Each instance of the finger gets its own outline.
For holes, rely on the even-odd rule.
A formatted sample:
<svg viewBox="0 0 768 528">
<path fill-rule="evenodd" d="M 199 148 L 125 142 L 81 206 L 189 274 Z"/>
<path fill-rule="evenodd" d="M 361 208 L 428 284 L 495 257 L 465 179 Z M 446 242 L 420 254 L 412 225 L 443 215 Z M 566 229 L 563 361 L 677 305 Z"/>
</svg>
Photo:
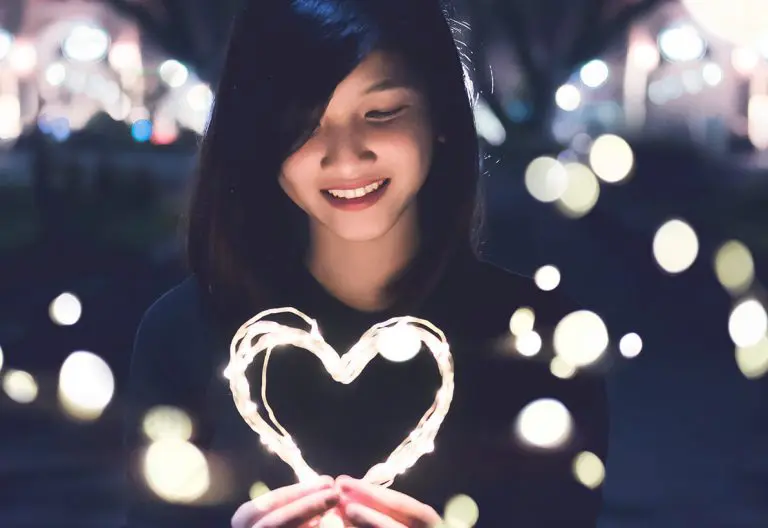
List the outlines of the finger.
<svg viewBox="0 0 768 528">
<path fill-rule="evenodd" d="M 385 487 L 372 484 L 343 475 L 336 480 L 343 494 L 351 495 L 357 502 L 361 502 L 381 512 L 396 518 L 401 522 L 418 521 L 425 526 L 438 522 L 441 517 L 430 507 L 409 496 Z"/>
<path fill-rule="evenodd" d="M 249 528 L 261 517 L 273 510 L 309 494 L 326 488 L 330 488 L 333 484 L 333 478 L 325 476 L 311 482 L 305 482 L 287 486 L 269 492 L 243 504 L 238 509 L 233 516 L 231 522 L 233 528 Z"/>
<path fill-rule="evenodd" d="M 273 510 L 260 519 L 252 528 L 297 528 L 306 522 L 325 513 L 335 506 L 339 503 L 339 493 L 334 489 L 330 489 L 316 492 L 298 499 L 285 505 Z"/>
<path fill-rule="evenodd" d="M 309 482 L 300 483 L 280 488 L 257 498 L 254 502 L 264 511 L 273 510 L 303 497 L 321 490 L 329 489 L 333 486 L 334 482 L 332 478 L 328 476 L 324 476 Z"/>
<path fill-rule="evenodd" d="M 383 513 L 360 503 L 351 503 L 345 507 L 345 516 L 359 528 L 409 528 L 405 525 Z"/>
</svg>

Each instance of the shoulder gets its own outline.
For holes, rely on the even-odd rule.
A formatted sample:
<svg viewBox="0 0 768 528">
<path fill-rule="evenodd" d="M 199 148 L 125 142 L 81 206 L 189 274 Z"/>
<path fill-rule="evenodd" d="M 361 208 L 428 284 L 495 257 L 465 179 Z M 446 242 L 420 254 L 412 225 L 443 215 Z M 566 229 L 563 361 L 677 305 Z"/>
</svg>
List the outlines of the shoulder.
<svg viewBox="0 0 768 528">
<path fill-rule="evenodd" d="M 562 292 L 561 287 L 551 291 L 544 291 L 537 287 L 532 278 L 519 274 L 487 261 L 473 259 L 462 264 L 457 270 L 452 281 L 454 292 L 467 302 L 471 303 L 473 312 L 489 320 L 501 319 L 504 324 L 508 324 L 510 316 L 519 308 L 529 308 L 534 311 L 537 319 L 546 324 L 555 324 L 567 314 L 579 309 L 579 305 L 573 300 Z"/>
<path fill-rule="evenodd" d="M 135 336 L 130 369 L 130 382 L 135 398 L 175 401 L 185 395 L 182 400 L 192 399 L 208 379 L 217 348 L 215 327 L 205 314 L 198 282 L 194 277 L 189 277 L 157 299 L 144 314 Z"/>
<path fill-rule="evenodd" d="M 213 362 L 217 350 L 213 326 L 208 320 L 202 307 L 202 296 L 196 278 L 191 276 L 159 297 L 147 310 L 143 316 L 135 336 L 126 393 L 126 424 L 131 443 L 136 442 L 139 423 L 147 409 L 159 405 L 171 405 L 184 409 L 198 420 L 202 420 L 203 400 L 213 372 Z"/>
<path fill-rule="evenodd" d="M 200 323 L 203 318 L 202 297 L 198 282 L 194 276 L 189 276 L 183 281 L 162 295 L 150 305 L 142 317 L 138 330 L 138 334 L 159 330 L 165 332 L 175 327 L 182 328 L 196 323 Z"/>
<path fill-rule="evenodd" d="M 134 341 L 132 364 L 147 363 L 176 362 L 177 356 L 184 356 L 186 362 L 191 356 L 204 355 L 204 349 L 213 347 L 214 327 L 203 307 L 203 297 L 197 280 L 194 276 L 190 276 L 155 300 L 143 315 L 138 327 Z"/>
</svg>

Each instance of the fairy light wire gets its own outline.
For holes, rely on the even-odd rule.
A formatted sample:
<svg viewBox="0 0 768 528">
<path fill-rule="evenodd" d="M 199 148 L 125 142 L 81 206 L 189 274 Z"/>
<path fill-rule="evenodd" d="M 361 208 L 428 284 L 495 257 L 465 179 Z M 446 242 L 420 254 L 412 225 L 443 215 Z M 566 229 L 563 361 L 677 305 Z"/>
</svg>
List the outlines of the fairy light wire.
<svg viewBox="0 0 768 528">
<path fill-rule="evenodd" d="M 372 326 L 349 351 L 340 356 L 322 337 L 315 320 L 293 307 L 264 310 L 244 323 L 235 334 L 230 344 L 230 359 L 224 373 L 229 383 L 235 405 L 245 421 L 260 437 L 263 444 L 292 468 L 300 482 L 312 480 L 319 475 L 305 461 L 300 450 L 286 429 L 280 424 L 267 400 L 267 366 L 274 348 L 289 345 L 312 352 L 322 363 L 334 381 L 345 384 L 353 382 L 365 368 L 369 362 L 379 354 L 379 339 L 389 332 L 405 330 L 427 347 L 435 360 L 442 380 L 433 402 L 416 426 L 385 460 L 372 466 L 362 479 L 368 482 L 389 487 L 396 477 L 412 467 L 420 457 L 434 450 L 434 441 L 450 407 L 454 390 L 454 367 L 449 345 L 443 332 L 429 321 L 409 316 L 396 317 Z M 246 372 L 257 355 L 265 353 L 261 376 L 261 400 L 270 422 L 262 417 L 259 406 L 252 399 Z M 281 314 L 291 314 L 301 319 L 309 327 L 309 331 L 279 323 L 269 318 Z"/>
</svg>

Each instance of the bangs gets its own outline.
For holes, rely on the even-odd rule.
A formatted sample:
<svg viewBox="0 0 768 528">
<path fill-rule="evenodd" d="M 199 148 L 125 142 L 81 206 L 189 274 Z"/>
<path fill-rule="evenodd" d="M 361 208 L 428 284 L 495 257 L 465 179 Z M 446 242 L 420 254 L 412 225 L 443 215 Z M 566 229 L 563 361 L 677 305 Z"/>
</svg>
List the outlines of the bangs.
<svg viewBox="0 0 768 528">
<path fill-rule="evenodd" d="M 240 129 L 247 130 L 254 119 L 259 121 L 259 126 L 272 131 L 271 140 L 275 152 L 285 159 L 306 141 L 318 124 L 336 87 L 373 51 L 383 43 L 380 29 L 373 23 L 374 17 L 348 2 L 341 0 L 269 0 L 257 2 L 249 0 L 234 30 L 233 43 L 238 43 L 228 56 L 228 71 L 252 65 L 250 72 L 238 72 L 235 86 L 220 86 L 220 91 L 230 92 L 222 99 L 226 104 L 233 105 L 243 121 Z M 262 98 L 262 103 L 255 105 L 251 102 L 252 98 Z"/>
</svg>

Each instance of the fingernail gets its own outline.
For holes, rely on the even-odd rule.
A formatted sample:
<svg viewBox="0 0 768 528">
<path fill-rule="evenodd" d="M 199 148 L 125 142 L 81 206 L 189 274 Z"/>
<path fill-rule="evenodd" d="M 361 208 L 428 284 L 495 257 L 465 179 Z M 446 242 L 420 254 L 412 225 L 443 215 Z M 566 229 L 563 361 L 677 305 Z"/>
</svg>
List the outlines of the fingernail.
<svg viewBox="0 0 768 528">
<path fill-rule="evenodd" d="M 334 491 L 333 495 L 330 496 L 326 498 L 325 503 L 326 507 L 330 508 L 335 506 L 339 503 L 340 497 Z"/>
</svg>

